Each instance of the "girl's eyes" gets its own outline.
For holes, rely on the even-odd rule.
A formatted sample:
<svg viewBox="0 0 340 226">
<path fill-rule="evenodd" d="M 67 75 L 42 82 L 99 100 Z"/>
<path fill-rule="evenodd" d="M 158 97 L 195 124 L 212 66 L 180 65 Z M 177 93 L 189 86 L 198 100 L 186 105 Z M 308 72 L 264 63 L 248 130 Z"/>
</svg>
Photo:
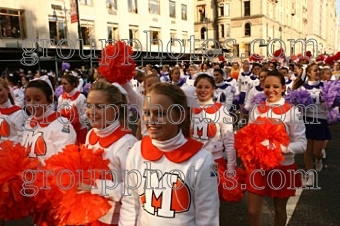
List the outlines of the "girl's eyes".
<svg viewBox="0 0 340 226">
<path fill-rule="evenodd" d="M 105 105 L 103 104 L 87 104 L 86 107 L 88 108 L 92 108 L 94 106 L 96 108 L 100 109 L 105 108 Z"/>
</svg>

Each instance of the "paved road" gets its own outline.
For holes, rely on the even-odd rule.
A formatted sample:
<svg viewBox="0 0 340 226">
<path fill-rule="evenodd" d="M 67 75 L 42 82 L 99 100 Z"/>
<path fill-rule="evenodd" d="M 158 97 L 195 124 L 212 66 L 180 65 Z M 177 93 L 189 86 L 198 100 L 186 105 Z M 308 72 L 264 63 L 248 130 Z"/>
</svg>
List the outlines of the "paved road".
<svg viewBox="0 0 340 226">
<path fill-rule="evenodd" d="M 327 154 L 327 158 L 325 162 L 325 167 L 321 173 L 319 173 L 319 184 L 320 190 L 299 190 L 296 197 L 290 199 L 288 206 L 289 219 L 288 226 L 340 226 L 340 163 L 340 123 L 332 127 L 332 132 L 333 138 L 328 147 Z M 238 203 L 221 203 L 220 212 L 220 226 L 247 226 L 247 198 L 246 196 Z M 270 199 L 265 199 L 262 212 L 263 214 L 263 226 L 269 226 L 273 225 L 273 206 Z M 21 221 L 15 221 L 6 223 L 6 226 L 30 226 L 29 218 Z M 296 161 L 299 167 L 303 169 L 303 156 L 301 155 L 296 156 Z"/>
</svg>

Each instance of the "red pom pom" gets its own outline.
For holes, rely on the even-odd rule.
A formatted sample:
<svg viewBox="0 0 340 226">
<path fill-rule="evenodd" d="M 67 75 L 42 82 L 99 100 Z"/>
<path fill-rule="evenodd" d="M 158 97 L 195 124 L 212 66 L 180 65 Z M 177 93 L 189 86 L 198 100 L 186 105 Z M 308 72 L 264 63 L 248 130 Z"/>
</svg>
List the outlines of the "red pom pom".
<svg viewBox="0 0 340 226">
<path fill-rule="evenodd" d="M 249 61 L 254 62 L 261 62 L 263 59 L 263 57 L 258 54 L 254 54 L 256 53 L 252 54 L 249 58 Z"/>
<path fill-rule="evenodd" d="M 102 50 L 102 57 L 100 60 L 100 65 L 98 69 L 98 72 L 107 79 L 110 83 L 116 82 L 120 84 L 124 84 L 127 80 L 131 80 L 134 76 L 134 73 L 136 65 L 133 59 L 129 58 L 134 54 L 132 48 L 123 41 L 119 41 L 114 44 L 111 43 L 107 45 L 105 49 Z"/>
<path fill-rule="evenodd" d="M 333 56 L 330 56 L 325 59 L 325 64 L 332 65 L 334 62 L 335 61 Z"/>
<path fill-rule="evenodd" d="M 218 57 L 219 61 L 224 62 L 225 60 L 226 59 L 222 56 L 224 55 L 219 55 Z"/>
<path fill-rule="evenodd" d="M 94 185 L 94 179 L 107 179 L 105 178 L 101 178 L 102 174 L 101 172 L 108 171 L 109 160 L 103 160 L 102 155 L 104 151 L 102 149 L 95 151 L 84 146 L 68 145 L 63 149 L 63 152 L 57 154 L 45 161 L 46 165 L 46 170 L 53 171 L 55 176 L 48 176 L 48 184 L 50 185 L 51 189 L 47 191 L 46 197 L 50 198 L 51 204 L 55 209 L 56 214 L 55 214 L 58 225 L 80 225 L 93 222 L 106 214 L 111 207 L 106 197 L 93 194 L 89 192 L 78 194 L 78 187 L 79 183 Z M 83 181 L 79 181 L 79 177 L 84 179 Z"/>
<path fill-rule="evenodd" d="M 285 56 L 284 50 L 281 48 L 277 50 L 276 50 L 273 55 L 274 55 L 274 57 L 284 58 Z"/>
<path fill-rule="evenodd" d="M 39 164 L 39 160 L 29 158 L 25 147 L 24 147 L 19 144 L 14 145 L 12 141 L 8 140 L 0 143 L 0 213 L 0 219 L 8 220 L 12 220 L 21 219 L 28 216 L 32 213 L 34 205 L 33 201 L 30 196 L 22 195 L 21 191 L 24 181 L 31 181 L 31 173 L 23 174 L 27 170 L 35 170 Z M 22 177 L 25 175 L 25 178 Z"/>
<path fill-rule="evenodd" d="M 312 56 L 311 51 L 307 51 L 305 55 L 308 57 L 311 57 Z"/>
<path fill-rule="evenodd" d="M 279 123 L 271 119 L 258 117 L 258 119 L 253 123 L 249 124 L 238 131 L 235 137 L 235 147 L 238 151 L 238 155 L 241 159 L 247 170 L 253 170 L 258 169 L 269 170 L 279 166 L 284 159 L 282 153 L 280 144 L 284 146 L 288 146 L 289 142 L 289 137 L 286 131 L 283 123 Z"/>
</svg>

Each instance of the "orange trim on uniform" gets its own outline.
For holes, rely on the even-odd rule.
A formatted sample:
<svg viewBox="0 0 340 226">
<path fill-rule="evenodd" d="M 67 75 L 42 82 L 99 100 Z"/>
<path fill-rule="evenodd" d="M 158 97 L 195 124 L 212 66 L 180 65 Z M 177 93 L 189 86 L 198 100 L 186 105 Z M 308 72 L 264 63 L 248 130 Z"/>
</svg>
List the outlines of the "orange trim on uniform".
<svg viewBox="0 0 340 226">
<path fill-rule="evenodd" d="M 257 107 L 258 111 L 262 114 L 267 112 L 268 110 L 272 109 L 272 111 L 276 114 L 281 115 L 279 114 L 284 114 L 290 110 L 292 105 L 287 103 L 284 104 L 279 106 L 268 106 L 263 102 L 264 103 L 260 103 Z"/>
<path fill-rule="evenodd" d="M 37 123 L 39 123 L 40 127 L 47 127 L 49 125 L 59 117 L 59 113 L 57 112 L 55 112 L 53 113 L 46 118 L 47 117 L 45 117 L 41 119 L 32 118 L 30 122 L 30 126 L 33 128 L 37 126 Z"/>
<path fill-rule="evenodd" d="M 123 127 L 119 126 L 116 130 L 109 135 L 105 137 L 100 137 L 92 130 L 89 136 L 89 144 L 94 145 L 98 142 L 99 142 L 100 146 L 104 148 L 107 148 L 122 137 L 127 134 L 131 134 L 131 131 L 125 131 L 124 132 Z"/>
<path fill-rule="evenodd" d="M 22 109 L 21 107 L 14 105 L 13 106 L 6 108 L 0 108 L 0 113 L 4 115 L 9 115 L 17 111 Z"/>
<path fill-rule="evenodd" d="M 76 100 L 81 93 L 78 91 L 73 95 L 72 96 L 68 96 L 66 92 L 63 93 L 62 96 L 63 99 L 69 99 L 73 101 Z"/>
<path fill-rule="evenodd" d="M 194 112 L 196 114 L 200 113 L 203 110 L 209 114 L 213 114 L 217 112 L 219 110 L 222 105 L 221 103 L 215 102 L 214 105 L 208 107 L 196 108 L 192 108 L 192 112 Z"/>
<path fill-rule="evenodd" d="M 141 145 L 141 153 L 144 159 L 152 161 L 156 161 L 158 160 L 164 155 L 172 162 L 176 163 L 180 163 L 185 161 L 189 159 L 193 156 L 203 147 L 202 143 L 197 141 L 190 138 L 188 138 L 187 142 L 183 145 L 177 149 L 169 152 L 164 152 L 160 150 L 155 146 L 152 144 L 152 140 L 149 136 L 145 136 L 142 140 Z"/>
</svg>

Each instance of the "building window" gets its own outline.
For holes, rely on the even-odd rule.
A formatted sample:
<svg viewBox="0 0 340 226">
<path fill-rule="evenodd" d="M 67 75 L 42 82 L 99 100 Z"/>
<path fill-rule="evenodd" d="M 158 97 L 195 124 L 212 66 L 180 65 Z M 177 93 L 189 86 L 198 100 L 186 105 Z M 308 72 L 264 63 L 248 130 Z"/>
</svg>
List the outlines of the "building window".
<svg viewBox="0 0 340 226">
<path fill-rule="evenodd" d="M 244 1 L 244 16 L 250 16 L 250 1 Z"/>
<path fill-rule="evenodd" d="M 61 40 L 67 38 L 66 33 L 66 27 L 64 22 L 65 20 L 64 18 L 50 17 L 49 18 L 49 27 L 50 39 L 51 39 L 55 40 L 50 44 L 55 45 Z M 68 42 L 64 42 L 65 44 Z"/>
<path fill-rule="evenodd" d="M 181 5 L 181 16 L 182 20 L 187 20 L 187 5 Z"/>
<path fill-rule="evenodd" d="M 189 33 L 185 32 L 183 33 L 182 34 L 182 40 L 183 46 L 187 46 L 188 34 Z"/>
<path fill-rule="evenodd" d="M 128 11 L 131 13 L 136 13 L 136 14 L 138 13 L 137 0 L 128 0 Z"/>
<path fill-rule="evenodd" d="M 231 4 L 227 3 L 225 5 L 225 16 L 230 16 L 230 5 Z"/>
<path fill-rule="evenodd" d="M 219 7 L 219 16 L 224 16 L 224 6 L 222 5 L 220 6 Z"/>
<path fill-rule="evenodd" d="M 204 27 L 202 27 L 200 31 L 201 40 L 204 40 L 205 38 L 206 32 L 206 28 Z"/>
<path fill-rule="evenodd" d="M 79 0 L 79 3 L 82 5 L 92 6 L 93 4 L 93 0 Z"/>
<path fill-rule="evenodd" d="M 24 24 L 24 12 L 23 10 L 9 9 L 0 8 L 0 23 L 1 33 L 0 37 L 3 38 L 21 38 L 19 39 L 25 38 Z"/>
<path fill-rule="evenodd" d="M 239 44 L 235 44 L 234 46 L 233 44 L 233 56 L 235 57 L 239 57 Z"/>
<path fill-rule="evenodd" d="M 117 15 L 117 0 L 107 0 L 106 3 L 106 7 L 108 11 L 109 14 L 113 15 Z"/>
<path fill-rule="evenodd" d="M 171 30 L 170 35 L 171 46 L 176 46 L 176 42 L 178 41 L 173 41 L 173 39 L 176 39 L 176 31 L 175 30 Z"/>
<path fill-rule="evenodd" d="M 226 37 L 230 37 L 230 24 L 226 24 L 225 28 L 226 32 Z"/>
<path fill-rule="evenodd" d="M 152 14 L 160 15 L 160 1 L 158 0 L 149 0 L 149 12 Z"/>
<path fill-rule="evenodd" d="M 81 24 L 81 32 L 84 46 L 85 45 L 90 45 L 91 43 L 91 39 L 95 39 L 94 34 L 94 22 L 90 21 L 86 22 L 82 22 L 85 24 Z"/>
<path fill-rule="evenodd" d="M 118 24 L 113 24 L 109 23 L 107 26 L 107 33 L 108 31 L 107 36 L 108 34 L 107 38 L 108 40 L 117 41 L 119 40 L 119 35 Z"/>
<path fill-rule="evenodd" d="M 224 26 L 222 23 L 220 26 L 220 38 L 224 38 L 225 36 L 225 31 Z"/>
<path fill-rule="evenodd" d="M 244 44 L 245 51 L 246 57 L 249 57 L 250 55 L 250 44 Z"/>
<path fill-rule="evenodd" d="M 131 40 L 140 38 L 138 36 L 138 26 L 130 26 L 129 29 L 129 39 Z M 130 46 L 135 47 L 137 47 L 138 44 L 134 42 L 132 42 L 131 41 Z"/>
<path fill-rule="evenodd" d="M 251 36 L 251 27 L 250 23 L 246 23 L 245 26 L 245 34 L 244 32 L 245 36 Z"/>
<path fill-rule="evenodd" d="M 169 1 L 169 16 L 172 18 L 176 18 L 176 5 L 174 1 Z"/>
<path fill-rule="evenodd" d="M 151 28 L 150 31 L 151 29 L 150 36 L 150 40 L 152 43 L 152 45 L 159 45 L 159 40 L 161 39 L 160 34 L 160 28 Z"/>
<path fill-rule="evenodd" d="M 203 22 L 205 17 L 205 5 L 202 5 L 197 7 L 198 16 L 198 20 L 199 22 Z"/>
</svg>

